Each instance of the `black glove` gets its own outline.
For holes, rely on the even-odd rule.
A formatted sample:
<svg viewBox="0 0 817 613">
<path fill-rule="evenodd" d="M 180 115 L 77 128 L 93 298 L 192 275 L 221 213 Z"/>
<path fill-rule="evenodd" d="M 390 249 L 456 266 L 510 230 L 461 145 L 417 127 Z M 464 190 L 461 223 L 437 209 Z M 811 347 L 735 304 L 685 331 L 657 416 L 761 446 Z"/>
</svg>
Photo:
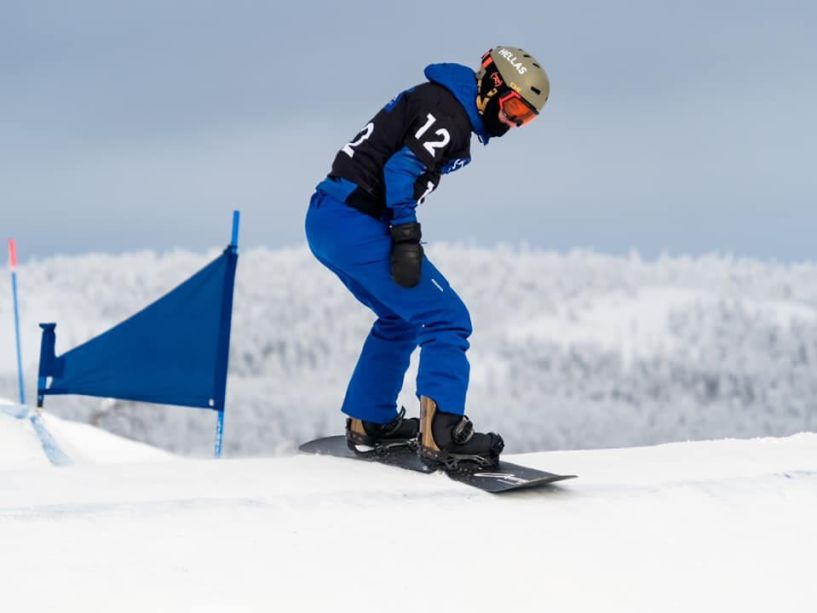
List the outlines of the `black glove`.
<svg viewBox="0 0 817 613">
<path fill-rule="evenodd" d="M 421 243 L 421 225 L 415 222 L 397 225 L 390 228 L 393 244 L 390 259 L 391 278 L 399 285 L 406 288 L 414 287 L 419 283 L 421 275 L 421 265 L 424 253 Z"/>
</svg>

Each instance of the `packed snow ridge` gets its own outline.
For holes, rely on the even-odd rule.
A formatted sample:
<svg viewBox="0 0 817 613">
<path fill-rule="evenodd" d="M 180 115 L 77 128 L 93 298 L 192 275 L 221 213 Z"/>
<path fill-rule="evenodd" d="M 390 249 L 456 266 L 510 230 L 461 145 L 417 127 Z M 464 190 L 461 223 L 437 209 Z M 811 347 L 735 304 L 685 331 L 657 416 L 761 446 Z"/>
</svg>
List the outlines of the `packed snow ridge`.
<svg viewBox="0 0 817 613">
<path fill-rule="evenodd" d="M 470 307 L 475 331 L 471 339 L 472 382 L 467 410 L 479 427 L 503 433 L 512 452 L 654 444 L 660 442 L 728 437 L 781 436 L 817 427 L 817 263 L 783 265 L 718 255 L 643 259 L 636 255 L 612 256 L 586 251 L 563 253 L 508 247 L 482 248 L 431 243 L 426 249 Z M 337 409 L 372 317 L 309 253 L 305 246 L 277 250 L 253 249 L 242 252 L 238 268 L 224 448 L 229 456 L 289 453 L 303 440 L 338 432 L 344 425 Z M 180 252 L 58 257 L 24 263 L 19 274 L 27 380 L 32 397 L 39 346 L 39 321 L 57 321 L 57 350 L 61 353 L 118 323 L 189 276 L 218 253 L 198 254 Z M 48 398 L 48 410 L 180 453 L 202 455 L 211 453 L 214 416 L 208 412 L 70 397 Z M 0 394 L 15 396 L 16 377 L 8 283 L 0 286 Z M 412 365 L 400 401 L 416 415 Z"/>
<path fill-rule="evenodd" d="M 201 460 L 181 459 L 85 425 L 66 422 L 45 413 L 43 421 L 73 462 L 65 468 L 47 464 L 31 427 L 8 407 L 0 415 L 0 570 L 4 611 L 339 611 L 382 608 L 399 612 L 426 609 L 481 612 L 546 610 L 564 612 L 784 611 L 810 613 L 817 598 L 811 563 L 817 538 L 817 434 L 800 434 L 785 438 L 678 443 L 642 448 L 547 452 L 509 456 L 513 461 L 556 472 L 579 474 L 579 479 L 542 489 L 495 496 L 439 476 L 344 459 L 297 455 L 268 459 Z"/>
</svg>

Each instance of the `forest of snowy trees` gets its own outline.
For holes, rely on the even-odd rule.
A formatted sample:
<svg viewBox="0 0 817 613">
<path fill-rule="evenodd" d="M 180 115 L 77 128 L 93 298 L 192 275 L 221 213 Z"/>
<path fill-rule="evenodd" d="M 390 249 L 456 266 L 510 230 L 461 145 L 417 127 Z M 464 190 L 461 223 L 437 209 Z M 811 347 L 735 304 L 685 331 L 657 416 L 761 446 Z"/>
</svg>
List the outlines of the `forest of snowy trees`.
<svg viewBox="0 0 817 613">
<path fill-rule="evenodd" d="M 471 339 L 472 384 L 469 394 L 469 413 L 480 428 L 495 429 L 506 437 L 509 451 L 625 446 L 691 439 L 777 435 L 817 429 L 817 264 L 787 265 L 715 255 L 642 260 L 638 255 L 610 256 L 587 251 L 556 253 L 517 247 L 481 248 L 457 245 L 430 245 L 426 250 L 470 308 L 475 331 Z M 317 435 L 342 432 L 343 420 L 337 408 L 373 316 L 309 255 L 305 246 L 277 250 L 255 249 L 241 253 L 237 277 L 224 445 L 227 455 L 269 455 L 291 452 L 299 442 Z M 27 384 L 32 398 L 35 386 L 40 321 L 56 321 L 58 354 L 111 327 L 176 285 L 217 254 L 139 252 L 115 256 L 96 254 L 28 262 L 19 269 Z M 76 397 L 49 397 L 46 409 L 184 454 L 205 455 L 211 452 L 215 415 L 208 411 Z M 0 396 L 17 397 L 9 287 L 0 287 Z M 417 410 L 414 392 L 415 355 L 400 399 L 411 414 Z"/>
</svg>

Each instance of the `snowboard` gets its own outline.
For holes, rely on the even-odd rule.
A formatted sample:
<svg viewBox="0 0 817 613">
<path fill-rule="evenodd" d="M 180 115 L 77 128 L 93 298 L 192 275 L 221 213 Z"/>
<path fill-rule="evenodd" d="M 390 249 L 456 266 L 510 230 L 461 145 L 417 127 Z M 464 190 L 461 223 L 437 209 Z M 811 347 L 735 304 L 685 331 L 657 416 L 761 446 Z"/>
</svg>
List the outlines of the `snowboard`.
<svg viewBox="0 0 817 613">
<path fill-rule="evenodd" d="M 567 479 L 575 478 L 575 475 L 560 475 L 503 461 L 500 461 L 497 466 L 487 469 L 471 466 L 467 468 L 449 469 L 441 468 L 451 479 L 490 493 L 500 493 L 544 486 Z M 350 449 L 344 435 L 321 438 L 303 444 L 298 448 L 301 452 L 319 455 L 325 455 L 384 464 L 423 473 L 432 473 L 438 470 L 425 464 L 418 456 L 416 443 L 406 443 L 389 446 L 379 446 L 369 454 L 359 454 Z"/>
</svg>

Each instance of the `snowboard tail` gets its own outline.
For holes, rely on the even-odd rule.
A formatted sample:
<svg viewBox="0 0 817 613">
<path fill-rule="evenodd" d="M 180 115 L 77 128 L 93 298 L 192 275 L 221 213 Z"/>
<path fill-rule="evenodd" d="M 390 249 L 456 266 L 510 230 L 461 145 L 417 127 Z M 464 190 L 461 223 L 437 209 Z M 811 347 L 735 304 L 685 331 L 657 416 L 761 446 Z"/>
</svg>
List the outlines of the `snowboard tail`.
<svg viewBox="0 0 817 613">
<path fill-rule="evenodd" d="M 498 493 L 545 486 L 563 480 L 575 478 L 575 475 L 561 475 L 502 461 L 494 467 L 488 468 L 460 465 L 457 469 L 439 468 L 454 480 L 490 493 Z M 361 453 L 349 448 L 345 436 L 341 435 L 317 439 L 303 444 L 298 448 L 305 453 L 324 455 L 380 463 L 418 472 L 425 473 L 437 472 L 438 467 L 429 465 L 422 461 L 418 454 L 416 441 L 398 444 L 374 447 L 371 452 Z"/>
</svg>

